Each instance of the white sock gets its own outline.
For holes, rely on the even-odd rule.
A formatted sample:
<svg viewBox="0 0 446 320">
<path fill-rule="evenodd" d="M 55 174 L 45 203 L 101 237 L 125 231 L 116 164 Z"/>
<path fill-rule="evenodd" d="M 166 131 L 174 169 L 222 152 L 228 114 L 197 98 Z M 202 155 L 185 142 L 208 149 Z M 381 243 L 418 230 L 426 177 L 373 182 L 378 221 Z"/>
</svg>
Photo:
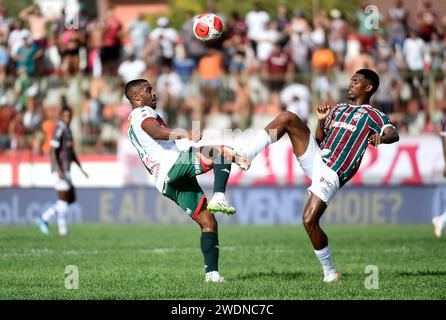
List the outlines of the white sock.
<svg viewBox="0 0 446 320">
<path fill-rule="evenodd" d="M 56 214 L 56 203 L 52 205 L 41 215 L 42 219 L 46 222 L 49 222 L 52 217 Z"/>
<path fill-rule="evenodd" d="M 323 269 L 324 275 L 325 276 L 330 272 L 334 272 L 336 271 L 331 253 L 328 245 L 324 248 L 320 250 L 314 250 L 315 254 L 319 260 L 321 264 Z"/>
<path fill-rule="evenodd" d="M 258 133 L 257 133 L 255 137 L 251 140 L 249 145 L 246 147 L 245 151 L 250 160 L 253 160 L 257 155 L 259 153 L 269 145 L 272 143 L 271 139 L 267 132 L 263 129 Z"/>
<path fill-rule="evenodd" d="M 213 196 L 213 199 L 223 199 L 225 198 L 225 194 L 222 192 L 215 192 Z"/>
<path fill-rule="evenodd" d="M 66 235 L 68 231 L 67 224 L 67 218 L 68 204 L 67 202 L 62 200 L 58 200 L 56 203 L 56 208 L 58 216 L 57 221 L 59 234 L 62 235 Z"/>
</svg>

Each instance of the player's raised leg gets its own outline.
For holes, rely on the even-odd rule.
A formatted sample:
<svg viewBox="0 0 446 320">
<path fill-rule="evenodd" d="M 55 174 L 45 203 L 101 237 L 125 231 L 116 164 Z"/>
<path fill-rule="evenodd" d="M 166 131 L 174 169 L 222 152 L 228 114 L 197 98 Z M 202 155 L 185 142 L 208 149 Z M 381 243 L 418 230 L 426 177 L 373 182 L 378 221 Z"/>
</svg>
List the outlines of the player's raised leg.
<svg viewBox="0 0 446 320">
<path fill-rule="evenodd" d="M 49 230 L 48 226 L 53 216 L 57 215 L 57 222 L 59 234 L 63 236 L 67 235 L 68 231 L 67 222 L 67 213 L 70 207 L 75 201 L 75 193 L 74 188 L 68 181 L 61 179 L 57 178 L 55 187 L 58 195 L 58 200 L 36 219 L 36 223 L 43 234 L 47 235 L 49 234 Z"/>
<path fill-rule="evenodd" d="M 286 134 L 288 134 L 292 144 L 296 157 L 303 155 L 307 148 L 310 136 L 310 130 L 302 120 L 298 116 L 291 112 L 285 111 L 279 115 L 273 120 L 262 130 L 246 145 L 242 148 L 235 151 L 234 156 L 234 162 L 239 165 L 241 169 L 245 170 L 249 169 L 252 160 L 264 149 L 271 144 L 281 139 Z"/>
<path fill-rule="evenodd" d="M 226 187 L 231 171 L 231 159 L 224 156 L 224 146 L 203 146 L 197 152 L 197 156 L 200 160 L 201 164 L 204 168 L 204 173 L 213 168 L 214 174 L 213 196 L 207 207 L 208 210 L 212 212 L 222 212 L 228 214 L 233 214 L 236 212 L 235 208 L 230 205 L 225 195 Z"/>
<path fill-rule="evenodd" d="M 290 112 L 283 112 L 278 116 L 260 132 L 254 138 L 242 151 L 236 151 L 235 158 L 237 164 L 243 169 L 244 164 L 248 169 L 251 160 L 266 147 L 288 134 L 293 147 L 293 151 L 306 175 L 313 180 L 320 180 L 319 178 L 315 179 L 312 172 L 321 168 L 316 168 L 313 170 L 314 160 L 316 156 L 320 156 L 318 153 L 319 148 L 305 123 L 296 115 Z M 330 177 L 330 181 L 335 188 L 331 190 L 329 196 L 325 195 L 318 190 L 322 189 L 315 182 L 310 189 L 311 195 L 306 205 L 302 216 L 305 229 L 312 243 L 315 253 L 323 268 L 325 282 L 330 282 L 338 280 L 341 276 L 336 271 L 328 244 L 327 236 L 320 226 L 319 221 L 325 210 L 329 199 L 337 189 L 339 184 L 335 173 L 330 171 L 324 172 Z"/>
<path fill-rule="evenodd" d="M 51 219 L 57 212 L 58 201 L 55 202 L 55 203 L 51 205 L 48 209 L 36 218 L 36 223 L 39 228 L 39 229 L 43 234 L 47 235 L 49 234 L 49 230 L 48 226 Z"/>
</svg>

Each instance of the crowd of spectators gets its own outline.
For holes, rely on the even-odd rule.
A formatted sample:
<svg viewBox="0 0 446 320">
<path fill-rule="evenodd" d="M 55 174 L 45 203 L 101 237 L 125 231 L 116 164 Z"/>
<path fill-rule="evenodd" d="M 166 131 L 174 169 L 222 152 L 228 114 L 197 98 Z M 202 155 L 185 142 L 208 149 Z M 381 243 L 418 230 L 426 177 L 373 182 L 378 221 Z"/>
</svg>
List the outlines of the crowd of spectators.
<svg viewBox="0 0 446 320">
<path fill-rule="evenodd" d="M 221 129 L 236 128 L 260 128 L 283 109 L 294 112 L 311 125 L 314 120 L 313 106 L 319 103 L 337 104 L 345 99 L 349 79 L 357 69 L 370 68 L 380 73 L 381 85 L 374 97 L 373 105 L 388 113 L 401 132 L 414 135 L 438 130 L 446 109 L 445 99 L 446 45 L 446 16 L 439 16 L 430 0 L 424 0 L 415 17 L 410 17 L 403 1 L 396 0 L 388 12 L 380 12 L 378 20 L 371 27 L 365 2 L 349 20 L 342 11 L 321 9 L 312 17 L 307 17 L 301 9 L 278 5 L 276 14 L 268 14 L 258 3 L 243 17 L 237 10 L 226 16 L 213 7 L 212 11 L 225 21 L 225 33 L 221 39 L 212 43 L 202 43 L 194 37 L 192 27 L 195 13 L 189 11 L 181 28 L 174 29 L 166 16 L 159 17 L 152 26 L 142 13 L 125 28 L 110 8 L 102 19 L 87 17 L 81 5 L 76 15 L 75 25 L 72 16 L 65 11 L 54 17 L 43 15 L 37 4 L 22 10 L 16 20 L 12 19 L 4 8 L 0 8 L 0 150 L 31 150 L 38 155 L 48 153 L 50 139 L 60 107 L 67 105 L 74 109 L 73 130 L 82 153 L 115 153 L 120 136 L 125 133 L 126 120 L 130 110 L 123 93 L 124 83 L 143 76 L 152 82 L 158 97 L 158 110 L 172 127 L 190 128 L 192 120 L 200 120 L 203 128 Z"/>
</svg>

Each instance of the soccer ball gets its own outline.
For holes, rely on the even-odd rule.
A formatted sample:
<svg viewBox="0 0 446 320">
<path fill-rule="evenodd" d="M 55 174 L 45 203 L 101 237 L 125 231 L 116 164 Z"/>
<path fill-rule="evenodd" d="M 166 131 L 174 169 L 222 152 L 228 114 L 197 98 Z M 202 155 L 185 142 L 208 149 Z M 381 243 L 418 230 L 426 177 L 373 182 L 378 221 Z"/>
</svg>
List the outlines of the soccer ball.
<svg viewBox="0 0 446 320">
<path fill-rule="evenodd" d="M 222 35 L 223 29 L 223 23 L 220 17 L 214 14 L 210 13 L 205 13 L 207 14 L 202 14 L 197 16 L 194 20 L 193 29 L 194 34 L 196 38 L 202 41 L 206 41 L 213 40 L 218 38 Z"/>
</svg>

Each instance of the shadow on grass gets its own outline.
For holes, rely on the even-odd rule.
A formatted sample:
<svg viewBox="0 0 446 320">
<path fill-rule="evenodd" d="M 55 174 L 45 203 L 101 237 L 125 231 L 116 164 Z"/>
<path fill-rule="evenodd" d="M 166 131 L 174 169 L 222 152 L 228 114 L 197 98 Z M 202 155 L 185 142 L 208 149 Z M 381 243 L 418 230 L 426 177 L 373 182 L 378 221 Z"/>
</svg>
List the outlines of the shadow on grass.
<svg viewBox="0 0 446 320">
<path fill-rule="evenodd" d="M 241 280 L 257 279 L 272 278 L 279 280 L 293 280 L 311 277 L 321 277 L 322 275 L 318 273 L 311 273 L 299 271 L 281 271 L 269 270 L 267 271 L 257 271 L 245 272 L 233 277 L 234 279 Z"/>
</svg>

